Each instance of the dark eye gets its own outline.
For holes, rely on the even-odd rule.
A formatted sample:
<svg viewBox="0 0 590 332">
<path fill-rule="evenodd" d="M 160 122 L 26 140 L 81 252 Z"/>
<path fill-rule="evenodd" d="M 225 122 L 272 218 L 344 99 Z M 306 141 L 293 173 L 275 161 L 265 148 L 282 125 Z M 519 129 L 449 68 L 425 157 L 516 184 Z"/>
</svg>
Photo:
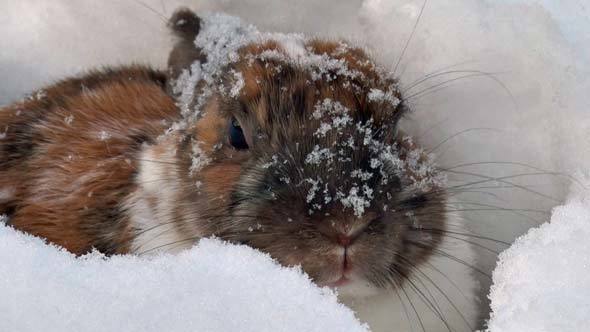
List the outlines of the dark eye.
<svg viewBox="0 0 590 332">
<path fill-rule="evenodd" d="M 428 197 L 427 199 L 426 195 L 416 195 L 404 201 L 404 204 L 409 206 L 417 208 L 417 207 L 421 207 L 425 206 L 428 201 Z"/>
<path fill-rule="evenodd" d="M 229 126 L 229 139 L 230 143 L 235 149 L 240 150 L 244 150 L 249 148 L 249 147 L 245 139 L 244 134 L 240 125 L 238 121 L 234 118 L 231 118 Z"/>
</svg>

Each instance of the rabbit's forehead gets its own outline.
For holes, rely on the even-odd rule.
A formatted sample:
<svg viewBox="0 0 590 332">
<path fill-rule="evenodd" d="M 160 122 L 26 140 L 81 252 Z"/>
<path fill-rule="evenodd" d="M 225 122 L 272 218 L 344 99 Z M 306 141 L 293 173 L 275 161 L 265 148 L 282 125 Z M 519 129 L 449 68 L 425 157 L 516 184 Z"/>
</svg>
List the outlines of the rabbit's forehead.
<svg viewBox="0 0 590 332">
<path fill-rule="evenodd" d="M 294 136 L 309 137 L 320 145 L 330 144 L 336 137 L 339 141 L 343 130 L 349 135 L 365 134 L 364 129 L 354 128 L 361 123 L 376 130 L 394 131 L 395 123 L 404 107 L 399 107 L 401 98 L 396 81 L 385 77 L 361 49 L 353 48 L 342 42 L 329 42 L 317 40 L 301 40 L 297 43 L 280 40 L 268 40 L 249 44 L 237 50 L 238 59 L 230 64 L 224 71 L 222 82 L 201 107 L 199 119 L 195 125 L 197 140 L 205 151 L 211 152 L 218 143 L 226 138 L 228 120 L 233 116 L 252 131 L 248 134 L 275 139 L 282 137 L 284 143 Z"/>
<path fill-rule="evenodd" d="M 378 89 L 391 90 L 397 94 L 397 82 L 371 60 L 364 50 L 350 46 L 343 42 L 324 41 L 315 39 L 309 40 L 297 40 L 292 38 L 283 40 L 267 40 L 263 42 L 248 44 L 237 51 L 239 61 L 230 64 L 228 72 L 228 81 L 236 84 L 233 88 L 234 95 L 244 98 L 256 98 L 262 96 L 264 92 L 263 87 L 269 84 L 282 84 L 281 79 L 300 78 L 307 86 L 326 87 L 332 88 L 340 86 L 362 94 L 362 88 L 372 87 Z"/>
<path fill-rule="evenodd" d="M 240 60 L 233 63 L 227 68 L 224 81 L 225 87 L 220 94 L 226 98 L 238 100 L 255 119 L 260 126 L 265 127 L 270 123 L 276 123 L 277 118 L 284 120 L 294 115 L 302 115 L 306 120 L 312 120 L 310 116 L 326 108 L 326 104 L 332 101 L 342 106 L 354 117 L 355 113 L 363 112 L 363 118 L 372 117 L 378 122 L 396 119 L 401 111 L 401 97 L 397 82 L 376 66 L 362 49 L 352 47 L 342 42 L 331 42 L 315 40 L 292 42 L 268 40 L 261 43 L 253 43 L 243 47 L 238 52 Z"/>
</svg>

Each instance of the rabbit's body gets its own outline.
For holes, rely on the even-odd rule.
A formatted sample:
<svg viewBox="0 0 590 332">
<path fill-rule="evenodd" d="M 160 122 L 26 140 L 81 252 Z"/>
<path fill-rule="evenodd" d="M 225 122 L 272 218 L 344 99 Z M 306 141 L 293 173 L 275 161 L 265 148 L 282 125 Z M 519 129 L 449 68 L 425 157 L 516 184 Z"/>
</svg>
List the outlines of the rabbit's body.
<svg viewBox="0 0 590 332">
<path fill-rule="evenodd" d="M 129 222 L 129 215 L 122 203 L 127 196 L 137 189 L 136 178 L 142 146 L 154 142 L 172 122 L 178 120 L 179 113 L 171 98 L 164 93 L 165 75 L 143 67 L 100 70 L 78 78 L 69 79 L 37 92 L 25 100 L 0 110 L 0 127 L 3 131 L 0 147 L 0 213 L 9 214 L 11 226 L 41 236 L 80 255 L 95 248 L 108 254 L 129 252 L 134 227 Z"/>
<path fill-rule="evenodd" d="M 39 235 L 80 255 L 95 248 L 108 254 L 174 251 L 192 246 L 199 238 L 213 235 L 232 242 L 247 244 L 266 252 L 283 265 L 299 265 L 320 285 L 336 287 L 346 299 L 380 328 L 403 327 L 402 320 L 416 320 L 408 315 L 410 297 L 425 314 L 421 315 L 422 325 L 448 330 L 440 317 L 446 317 L 454 328 L 467 329 L 459 313 L 471 310 L 473 284 L 466 266 L 448 271 L 466 294 L 448 297 L 435 293 L 437 286 L 450 290 L 442 275 L 423 274 L 435 263 L 435 255 L 455 255 L 445 231 L 449 223 L 458 224 L 446 213 L 448 201 L 442 178 L 428 156 L 398 129 L 398 120 L 408 110 L 395 80 L 373 63 L 363 50 L 338 42 L 275 34 L 257 35 L 254 28 L 223 16 L 218 25 L 211 16 L 204 22 L 186 9 L 173 16 L 171 23 L 180 40 L 170 56 L 169 78 L 148 69 L 137 67 L 111 70 L 65 81 L 44 90 L 31 100 L 9 106 L 0 112 L 0 127 L 5 133 L 0 143 L 0 213 L 8 213 L 12 226 Z M 237 43 L 228 39 L 226 34 L 237 34 Z M 373 301 L 362 298 L 381 293 Z M 458 248 L 470 259 L 467 247 Z"/>
</svg>

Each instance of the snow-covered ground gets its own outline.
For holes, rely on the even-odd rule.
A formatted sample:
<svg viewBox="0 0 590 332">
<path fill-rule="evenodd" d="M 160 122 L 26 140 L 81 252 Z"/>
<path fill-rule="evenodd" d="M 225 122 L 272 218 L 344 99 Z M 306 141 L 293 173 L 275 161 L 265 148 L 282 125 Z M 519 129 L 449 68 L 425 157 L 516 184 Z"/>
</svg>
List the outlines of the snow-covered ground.
<svg viewBox="0 0 590 332">
<path fill-rule="evenodd" d="M 554 209 L 550 222 L 531 230 L 525 235 L 521 237 L 507 250 L 500 255 L 500 261 L 494 273 L 494 284 L 490 292 L 492 315 L 489 325 L 489 332 L 564 332 L 587 331 L 590 320 L 590 245 L 590 192 L 586 190 L 576 190 L 565 204 Z"/>
<path fill-rule="evenodd" d="M 368 331 L 367 327 L 357 321 L 352 311 L 336 301 L 336 296 L 328 289 L 319 289 L 298 269 L 281 267 L 268 256 L 247 247 L 230 245 L 214 240 L 203 240 L 197 246 L 176 256 L 164 255 L 147 258 L 120 256 L 107 259 L 97 253 L 78 258 L 59 248 L 47 245 L 41 240 L 21 233 L 0 224 L 0 331 L 32 332 L 41 330 L 50 332 L 75 331 L 168 331 L 173 332 L 188 331 L 294 331 Z"/>
<path fill-rule="evenodd" d="M 464 215 L 474 233 L 509 242 L 532 227 L 549 219 L 548 209 L 564 202 L 571 181 L 567 175 L 590 166 L 590 7 L 585 0 L 485 0 L 429 1 L 406 51 L 401 55 L 422 7 L 422 0 L 333 0 L 323 1 L 223 0 L 137 0 L 115 1 L 22 0 L 0 2 L 0 106 L 18 98 L 28 91 L 54 80 L 91 67 L 137 61 L 163 66 L 172 41 L 162 22 L 179 5 L 187 5 L 197 10 L 221 10 L 241 17 L 267 31 L 301 31 L 311 35 L 343 37 L 370 48 L 380 63 L 395 70 L 408 94 L 421 93 L 414 98 L 414 114 L 402 125 L 439 156 L 437 162 L 449 170 L 450 185 L 487 180 L 463 193 L 458 199 L 471 207 Z M 504 256 L 504 261 L 494 275 L 496 284 L 492 294 L 492 331 L 543 331 L 582 331 L 587 327 L 576 324 L 576 319 L 589 319 L 581 309 L 589 304 L 590 286 L 582 276 L 590 271 L 590 265 L 582 265 L 588 233 L 581 232 L 590 222 L 586 200 L 571 198 L 566 205 L 555 210 L 551 224 L 531 233 Z M 492 271 L 497 257 L 482 249 L 477 264 L 482 270 Z M 45 249 L 61 264 L 74 264 L 72 258 L 53 249 Z M 81 277 L 101 264 L 116 266 L 93 257 L 88 269 L 80 268 Z M 12 231 L 3 228 L 1 233 L 7 243 L 29 243 L 20 236 L 9 241 Z M 540 251 L 555 260 L 528 258 L 536 247 Z M 499 251 L 506 248 L 483 240 L 478 243 Z M 143 265 L 130 258 L 118 258 L 130 266 Z M 39 243 L 31 247 L 30 257 L 41 253 Z M 93 279 L 80 279 L 80 286 L 92 285 Z M 319 291 L 312 288 L 308 291 L 320 301 Z M 69 303 L 75 308 L 81 303 L 79 299 Z M 184 265 L 161 260 L 159 264 Z M 148 266 L 158 277 L 158 267 Z M 333 304 L 327 306 L 347 315 Z M 560 288 L 577 285 L 576 290 Z M 2 273 L 12 266 L 2 265 Z M 61 308 L 46 307 L 58 313 Z M 117 297 L 106 301 L 125 300 Z M 484 287 L 489 281 L 482 277 Z"/>
</svg>

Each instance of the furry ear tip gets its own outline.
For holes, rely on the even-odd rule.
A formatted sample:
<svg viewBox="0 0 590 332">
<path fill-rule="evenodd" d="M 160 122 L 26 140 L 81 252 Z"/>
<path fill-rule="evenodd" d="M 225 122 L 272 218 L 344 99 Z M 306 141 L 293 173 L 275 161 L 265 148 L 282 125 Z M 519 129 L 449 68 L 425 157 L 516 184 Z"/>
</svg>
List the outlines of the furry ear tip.
<svg viewBox="0 0 590 332">
<path fill-rule="evenodd" d="M 197 35 L 199 33 L 201 20 L 193 11 L 187 8 L 182 7 L 182 8 L 177 9 L 169 20 L 168 23 L 169 28 L 178 36 L 182 38 L 187 38 L 194 39 Z"/>
</svg>

